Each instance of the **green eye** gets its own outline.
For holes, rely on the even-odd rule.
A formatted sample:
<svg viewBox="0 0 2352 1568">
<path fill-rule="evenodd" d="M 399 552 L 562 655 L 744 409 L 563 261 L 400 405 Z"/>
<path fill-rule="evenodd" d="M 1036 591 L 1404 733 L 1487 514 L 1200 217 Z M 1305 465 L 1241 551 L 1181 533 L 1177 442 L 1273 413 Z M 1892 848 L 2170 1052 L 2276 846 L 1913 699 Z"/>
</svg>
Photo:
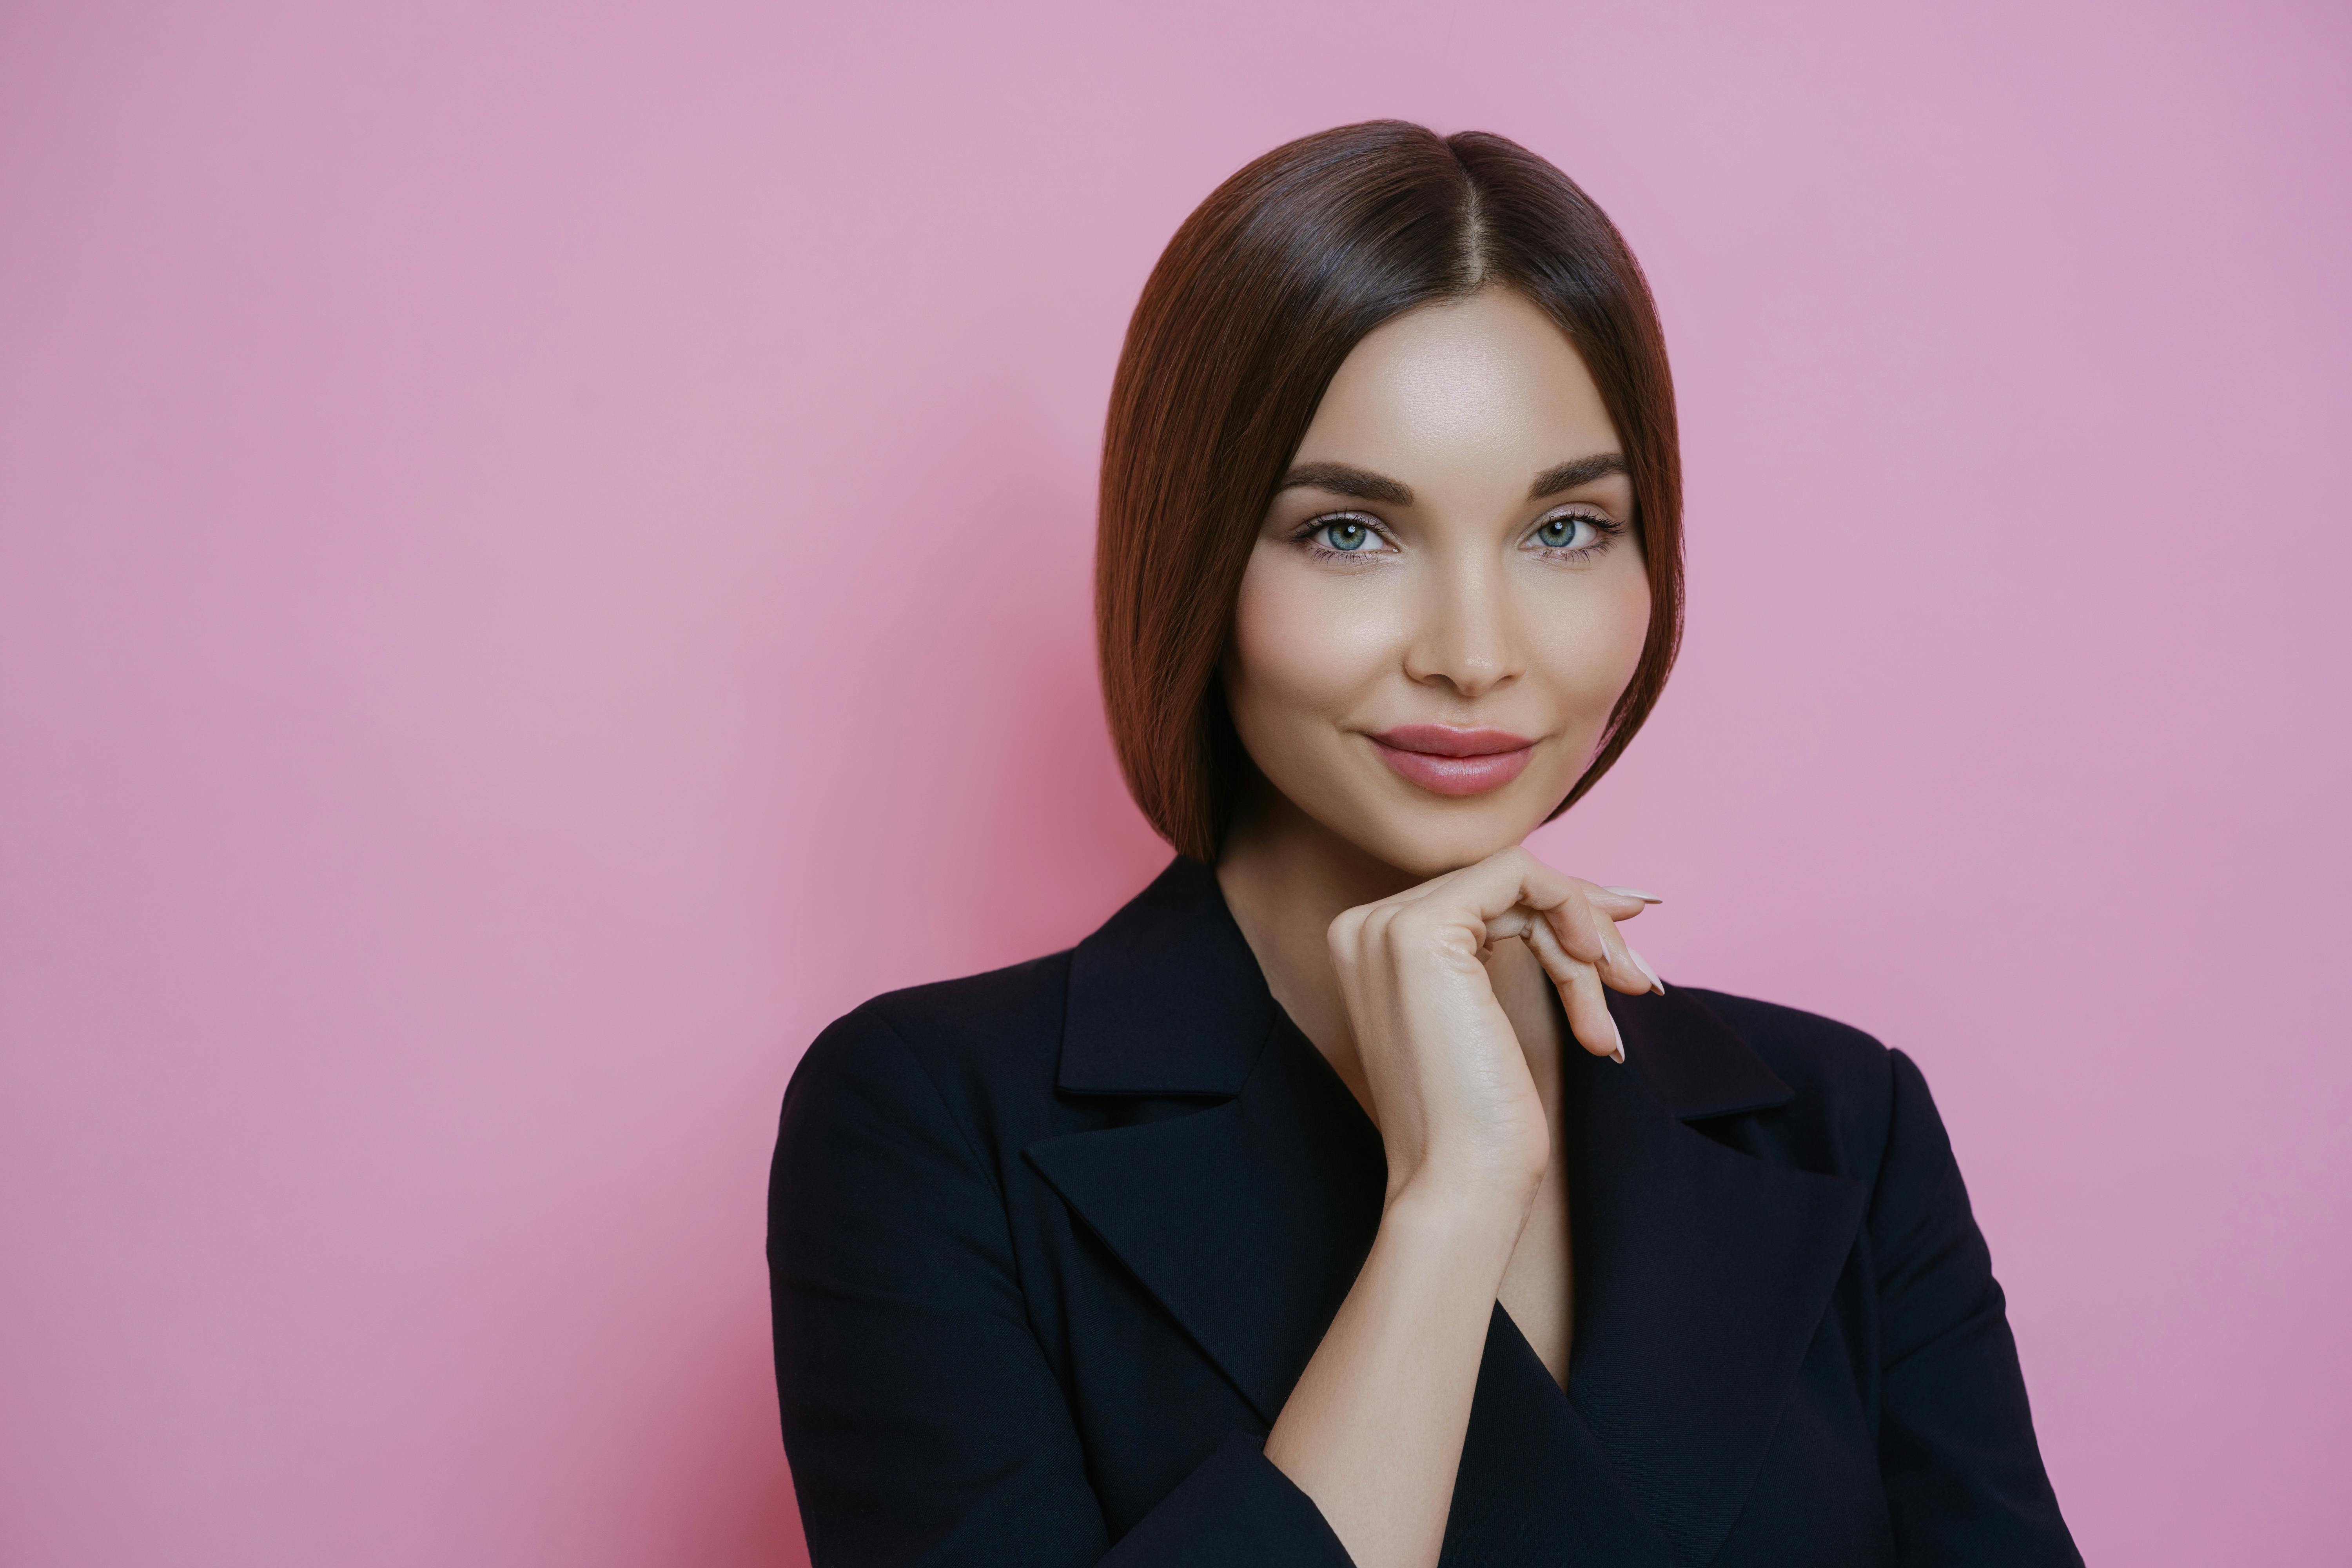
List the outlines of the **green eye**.
<svg viewBox="0 0 2352 1568">
<path fill-rule="evenodd" d="M 1360 549 L 1370 537 L 1369 529 L 1361 521 L 1351 519 L 1341 519 L 1326 523 L 1322 530 L 1327 544 L 1332 549 L 1342 552 L 1352 552 Z"/>
<path fill-rule="evenodd" d="M 1539 525 L 1535 533 L 1536 541 L 1547 548 L 1562 548 L 1570 544 L 1574 539 L 1580 519 L 1573 515 L 1564 515 L 1548 519 Z"/>
</svg>

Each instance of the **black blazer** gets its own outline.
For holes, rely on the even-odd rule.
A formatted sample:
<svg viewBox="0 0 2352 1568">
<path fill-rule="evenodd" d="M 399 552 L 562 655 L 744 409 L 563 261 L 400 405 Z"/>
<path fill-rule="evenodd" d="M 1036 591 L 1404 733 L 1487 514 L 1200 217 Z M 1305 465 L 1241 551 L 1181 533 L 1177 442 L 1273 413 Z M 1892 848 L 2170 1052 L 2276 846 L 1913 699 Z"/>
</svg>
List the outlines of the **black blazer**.
<svg viewBox="0 0 2352 1568">
<path fill-rule="evenodd" d="M 1251 1565 L 1339 1568 L 1349 1560 L 1313 1503 L 1261 1454 L 1261 1441 L 1346 1294 L 1376 1232 L 1386 1180 L 1380 1136 L 1337 1075 L 1274 1002 L 1208 868 L 1181 860 L 1076 949 L 995 973 L 880 996 L 832 1025 L 807 1051 L 786 1094 L 772 1176 L 769 1246 L 782 1429 L 814 1564 Z M 2039 1458 L 2003 1300 L 1928 1091 L 1912 1062 L 1847 1026 L 1774 1005 L 1678 986 L 1659 996 L 1610 998 L 1626 1041 L 1626 1066 L 1568 1051 L 1566 1110 L 1575 1291 L 1571 1373 L 1565 1395 L 1499 1305 L 1493 1315 L 1444 1544 L 1447 1565 L 2078 1563 Z"/>
</svg>

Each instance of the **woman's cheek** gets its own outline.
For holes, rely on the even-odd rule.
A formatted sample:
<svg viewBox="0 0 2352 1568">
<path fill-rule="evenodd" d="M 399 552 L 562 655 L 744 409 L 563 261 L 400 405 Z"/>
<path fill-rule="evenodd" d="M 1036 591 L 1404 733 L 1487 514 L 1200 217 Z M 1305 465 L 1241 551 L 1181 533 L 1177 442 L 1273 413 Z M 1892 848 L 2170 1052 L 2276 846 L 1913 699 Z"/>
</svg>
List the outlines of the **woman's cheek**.
<svg viewBox="0 0 2352 1568">
<path fill-rule="evenodd" d="M 1253 561 L 1237 602 L 1234 646 L 1244 700 L 1252 708 L 1272 708 L 1302 719 L 1330 722 L 1342 718 L 1377 670 L 1383 643 L 1381 595 L 1361 592 L 1370 584 L 1327 576 L 1279 559 Z"/>
<path fill-rule="evenodd" d="M 1556 681 L 1594 742 L 1639 667 L 1648 631 L 1650 598 L 1645 576 L 1634 575 L 1615 584 L 1582 615 L 1562 617 L 1557 624 L 1575 629 L 1556 647 L 1550 660 Z"/>
<path fill-rule="evenodd" d="M 1650 617 L 1651 601 L 1646 577 L 1637 577 L 1632 585 L 1621 590 L 1615 614 L 1611 619 L 1613 678 L 1609 684 L 1608 703 L 1613 708 L 1616 699 L 1631 682 L 1638 668 L 1646 641 Z"/>
</svg>

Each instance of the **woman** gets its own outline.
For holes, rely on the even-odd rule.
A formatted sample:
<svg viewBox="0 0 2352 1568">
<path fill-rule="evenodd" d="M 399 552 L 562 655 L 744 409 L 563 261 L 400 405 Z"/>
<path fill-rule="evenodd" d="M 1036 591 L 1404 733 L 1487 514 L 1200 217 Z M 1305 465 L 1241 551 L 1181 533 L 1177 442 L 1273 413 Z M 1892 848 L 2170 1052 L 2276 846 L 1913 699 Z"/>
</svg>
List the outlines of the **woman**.
<svg viewBox="0 0 2352 1568">
<path fill-rule="evenodd" d="M 1378 121 L 1301 139 L 1243 169 L 1181 228 L 1143 291 L 1117 375 L 1106 438 L 1097 586 L 1102 669 L 1114 738 L 1133 795 L 1181 858 L 1072 952 L 871 1001 L 815 1041 L 787 1093 L 773 1179 L 770 1243 L 783 1432 L 816 1565 L 2076 1563 L 2042 1466 L 2000 1293 L 1926 1085 L 1907 1058 L 1824 1018 L 1662 982 L 1619 930 L 1654 898 L 1561 875 L 1518 847 L 1610 766 L 1655 701 L 1675 652 L 1682 608 L 1677 443 L 1663 339 L 1637 266 L 1605 217 L 1558 170 L 1503 139 Z"/>
</svg>

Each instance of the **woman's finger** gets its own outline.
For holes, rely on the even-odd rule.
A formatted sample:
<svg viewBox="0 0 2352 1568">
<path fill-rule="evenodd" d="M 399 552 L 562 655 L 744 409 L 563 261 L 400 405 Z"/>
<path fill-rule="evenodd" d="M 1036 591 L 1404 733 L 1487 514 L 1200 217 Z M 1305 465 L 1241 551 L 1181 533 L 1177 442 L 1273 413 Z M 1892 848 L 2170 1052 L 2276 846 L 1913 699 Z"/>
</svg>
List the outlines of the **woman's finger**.
<svg viewBox="0 0 2352 1568">
<path fill-rule="evenodd" d="M 1543 917 L 1521 905 L 1485 921 L 1484 926 L 1488 949 L 1496 942 L 1516 937 L 1528 937 L 1531 929 L 1543 923 Z"/>
<path fill-rule="evenodd" d="M 1613 987 L 1632 995 L 1647 992 L 1664 994 L 1663 983 L 1657 973 L 1631 944 L 1614 923 L 1604 921 L 1602 935 L 1610 949 L 1612 960 L 1605 976 Z"/>
<path fill-rule="evenodd" d="M 1559 992 L 1571 1033 L 1588 1052 L 1622 1063 L 1624 1056 L 1622 1036 L 1609 1010 L 1600 975 L 1592 964 L 1577 960 L 1564 949 L 1549 921 L 1538 919 L 1527 922 L 1524 935 Z"/>
<path fill-rule="evenodd" d="M 1540 912 L 1565 951 L 1580 963 L 1605 967 L 1612 956 L 1604 932 L 1613 930 L 1613 922 L 1584 899 L 1572 898 Z"/>
<path fill-rule="evenodd" d="M 1400 897 L 1420 903 L 1448 909 L 1482 922 L 1497 920 L 1521 906 L 1538 911 L 1551 909 L 1598 889 L 1549 867 L 1522 848 L 1514 847 L 1436 879 Z"/>
<path fill-rule="evenodd" d="M 1596 908 L 1612 920 L 1634 919 L 1654 899 L 1635 889 L 1611 889 L 1558 871 L 1518 846 L 1445 874 L 1396 897 L 1399 900 L 1454 910 L 1478 922 L 1496 921 L 1519 905 L 1537 911 L 1550 911 L 1570 903 Z M 1575 952 L 1575 935 L 1562 927 L 1563 942 Z M 1602 956 L 1598 947 L 1579 956 L 1598 962 Z"/>
<path fill-rule="evenodd" d="M 1633 893 L 1630 890 L 1607 888 L 1591 888 L 1588 896 L 1594 907 L 1601 910 L 1614 921 L 1621 922 L 1636 917 L 1651 905 L 1661 900 Z"/>
<path fill-rule="evenodd" d="M 1575 960 L 1593 967 L 1606 985 L 1629 994 L 1639 994 L 1657 989 L 1655 975 L 1638 961 L 1612 921 L 1588 900 L 1571 899 L 1543 913 L 1542 919 L 1549 924 L 1563 949 Z"/>
</svg>

